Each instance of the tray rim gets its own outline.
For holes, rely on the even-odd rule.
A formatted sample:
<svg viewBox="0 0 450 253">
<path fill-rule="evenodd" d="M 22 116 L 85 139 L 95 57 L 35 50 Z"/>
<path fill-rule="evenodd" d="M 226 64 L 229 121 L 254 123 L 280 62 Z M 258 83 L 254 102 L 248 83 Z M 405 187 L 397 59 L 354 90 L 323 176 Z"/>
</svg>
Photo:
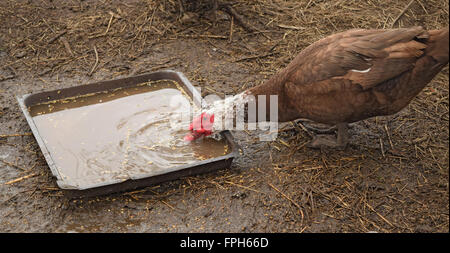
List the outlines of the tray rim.
<svg viewBox="0 0 450 253">
<path fill-rule="evenodd" d="M 177 81 L 176 78 L 180 80 L 180 85 L 186 87 L 191 93 L 191 97 L 196 106 L 206 102 L 201 97 L 199 92 L 185 76 L 182 72 L 171 70 L 160 70 L 162 71 L 149 72 L 138 75 L 115 79 L 104 80 L 70 87 L 21 95 L 16 96 L 19 106 L 25 117 L 51 171 L 54 177 L 56 177 L 59 188 L 66 190 L 81 192 L 103 187 L 111 187 L 131 180 L 132 181 L 147 179 L 185 170 L 195 170 L 195 168 L 218 162 L 232 160 L 237 157 L 241 148 L 234 140 L 233 136 L 229 130 L 225 130 L 220 133 L 226 140 L 231 152 L 225 155 L 188 164 L 171 167 L 162 171 L 148 175 L 144 173 L 137 176 L 132 176 L 124 180 L 118 179 L 106 182 L 97 183 L 87 187 L 75 187 L 70 185 L 64 184 L 64 180 L 61 175 L 44 141 L 40 135 L 37 127 L 27 107 L 27 100 L 31 98 L 55 93 L 58 94 L 64 94 L 64 91 L 73 90 L 86 87 L 105 84 L 115 82 L 126 80 L 128 81 L 140 78 L 150 78 L 151 76 L 165 74 L 173 77 L 171 78 L 154 79 L 157 80 L 170 80 Z M 47 101 L 52 101 L 59 98 L 47 99 Z M 109 89 L 98 90 L 104 91 Z M 198 174 L 194 172 L 193 174 Z"/>
</svg>

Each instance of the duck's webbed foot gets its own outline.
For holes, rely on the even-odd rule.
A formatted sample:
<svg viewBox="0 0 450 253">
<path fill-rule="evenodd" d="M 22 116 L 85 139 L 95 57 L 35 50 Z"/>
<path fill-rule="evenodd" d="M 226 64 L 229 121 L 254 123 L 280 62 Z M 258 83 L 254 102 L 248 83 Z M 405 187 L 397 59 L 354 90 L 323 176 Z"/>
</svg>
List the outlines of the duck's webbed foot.
<svg viewBox="0 0 450 253">
<path fill-rule="evenodd" d="M 311 148 L 320 148 L 327 147 L 334 148 L 340 150 L 344 150 L 348 143 L 348 127 L 346 123 L 341 123 L 336 125 L 338 130 L 337 137 L 337 138 L 331 135 L 316 135 L 313 139 L 307 146 Z"/>
</svg>

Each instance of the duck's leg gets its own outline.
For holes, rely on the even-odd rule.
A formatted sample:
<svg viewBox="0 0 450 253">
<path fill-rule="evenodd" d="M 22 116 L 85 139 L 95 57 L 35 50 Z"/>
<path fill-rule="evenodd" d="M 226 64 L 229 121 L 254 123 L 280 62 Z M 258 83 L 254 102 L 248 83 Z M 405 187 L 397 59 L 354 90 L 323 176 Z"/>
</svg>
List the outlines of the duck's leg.
<svg viewBox="0 0 450 253">
<path fill-rule="evenodd" d="M 347 146 L 348 142 L 348 124 L 346 123 L 341 123 L 337 125 L 338 132 L 337 135 L 337 141 L 338 147 L 340 147 L 343 149 Z"/>
<path fill-rule="evenodd" d="M 336 125 L 338 131 L 337 132 L 337 138 L 334 137 L 330 135 L 316 135 L 313 139 L 308 145 L 308 147 L 315 148 L 330 147 L 335 148 L 341 150 L 345 149 L 346 146 L 348 142 L 348 127 L 347 123 L 340 123 Z"/>
</svg>

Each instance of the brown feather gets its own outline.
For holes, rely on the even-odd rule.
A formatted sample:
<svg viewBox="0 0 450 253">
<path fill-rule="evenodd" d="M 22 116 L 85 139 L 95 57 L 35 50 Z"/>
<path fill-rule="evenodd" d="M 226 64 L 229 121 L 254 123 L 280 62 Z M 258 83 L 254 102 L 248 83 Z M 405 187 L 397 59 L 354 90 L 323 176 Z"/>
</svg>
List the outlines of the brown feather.
<svg viewBox="0 0 450 253">
<path fill-rule="evenodd" d="M 442 68 L 449 63 L 449 35 L 448 28 L 438 30 L 426 31 L 420 27 L 407 28 L 384 30 L 366 30 L 356 29 L 332 35 L 322 39 L 311 45 L 298 54 L 288 66 L 280 71 L 264 84 L 250 89 L 248 92 L 254 95 L 279 95 L 279 121 L 285 121 L 301 118 L 306 118 L 322 123 L 333 124 L 359 121 L 373 116 L 393 114 L 405 107 Z"/>
</svg>

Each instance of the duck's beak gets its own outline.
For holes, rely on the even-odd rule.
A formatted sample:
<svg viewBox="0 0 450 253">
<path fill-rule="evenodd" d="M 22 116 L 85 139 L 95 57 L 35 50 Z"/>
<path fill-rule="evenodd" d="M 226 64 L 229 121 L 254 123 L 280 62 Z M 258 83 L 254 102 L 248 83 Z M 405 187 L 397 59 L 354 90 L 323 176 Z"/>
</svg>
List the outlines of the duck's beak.
<svg viewBox="0 0 450 253">
<path fill-rule="evenodd" d="M 201 137 L 203 134 L 196 132 L 189 132 L 191 133 L 186 134 L 184 138 L 185 141 L 190 142 L 195 140 Z"/>
<path fill-rule="evenodd" d="M 187 134 L 184 138 L 185 141 L 193 141 L 201 137 L 202 136 L 207 136 L 212 134 L 212 126 L 214 122 L 214 114 L 212 114 L 202 113 L 199 117 L 195 118 L 191 124 L 190 123 L 189 129 L 190 133 Z"/>
</svg>

